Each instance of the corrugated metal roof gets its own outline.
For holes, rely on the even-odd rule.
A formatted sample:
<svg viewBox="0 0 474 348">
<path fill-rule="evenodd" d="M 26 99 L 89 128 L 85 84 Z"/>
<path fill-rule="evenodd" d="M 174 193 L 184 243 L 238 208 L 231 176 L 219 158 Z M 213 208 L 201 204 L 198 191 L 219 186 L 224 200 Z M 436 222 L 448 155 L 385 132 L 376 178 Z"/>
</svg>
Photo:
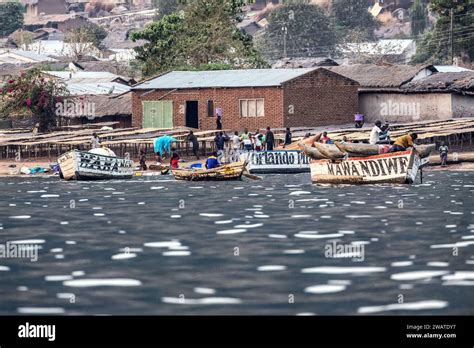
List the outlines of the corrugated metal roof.
<svg viewBox="0 0 474 348">
<path fill-rule="evenodd" d="M 45 73 L 67 80 L 75 79 L 104 79 L 110 81 L 114 79 L 119 78 L 120 76 L 109 72 L 101 71 L 79 71 L 75 72 L 63 71 L 45 71 Z"/>
<path fill-rule="evenodd" d="M 129 86 L 118 83 L 111 82 L 99 83 L 69 83 L 65 80 L 67 88 L 71 95 L 94 95 L 115 94 L 119 94 L 127 92 L 131 89 Z"/>
<path fill-rule="evenodd" d="M 443 73 L 458 72 L 469 71 L 473 71 L 462 67 L 446 65 L 434 65 L 433 67 L 439 72 Z"/>
<path fill-rule="evenodd" d="M 278 86 L 287 81 L 315 70 L 314 68 L 304 68 L 300 69 L 258 69 L 236 70 L 200 71 L 174 71 L 132 87 L 137 90 L 146 89 L 175 89 L 198 88 L 250 87 L 257 87 Z"/>
</svg>

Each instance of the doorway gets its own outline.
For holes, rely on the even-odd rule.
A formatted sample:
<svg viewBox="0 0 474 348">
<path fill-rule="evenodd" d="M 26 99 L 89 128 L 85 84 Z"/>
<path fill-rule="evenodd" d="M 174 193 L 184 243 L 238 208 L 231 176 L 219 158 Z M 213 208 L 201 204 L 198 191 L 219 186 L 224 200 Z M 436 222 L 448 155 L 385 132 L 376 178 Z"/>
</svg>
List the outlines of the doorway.
<svg viewBox="0 0 474 348">
<path fill-rule="evenodd" d="M 199 129 L 198 114 L 198 101 L 186 101 L 186 127 Z"/>
</svg>

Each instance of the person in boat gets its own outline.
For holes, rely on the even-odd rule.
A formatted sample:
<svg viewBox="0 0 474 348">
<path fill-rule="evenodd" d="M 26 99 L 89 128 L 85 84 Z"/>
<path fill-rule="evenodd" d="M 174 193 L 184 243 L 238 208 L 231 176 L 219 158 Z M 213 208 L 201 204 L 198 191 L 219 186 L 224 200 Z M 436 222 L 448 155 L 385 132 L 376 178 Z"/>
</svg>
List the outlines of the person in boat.
<svg viewBox="0 0 474 348">
<path fill-rule="evenodd" d="M 97 134 L 97 133 L 94 132 L 92 135 L 91 141 L 92 149 L 100 148 L 101 146 L 101 141 Z"/>
<path fill-rule="evenodd" d="M 377 120 L 374 125 L 374 126 L 371 131 L 369 141 L 369 143 L 373 145 L 378 144 L 378 143 L 380 140 L 380 135 L 382 132 L 382 128 L 381 130 L 382 125 L 381 121 Z"/>
<path fill-rule="evenodd" d="M 441 142 L 439 149 L 441 164 L 442 167 L 446 167 L 447 165 L 447 161 L 449 149 L 445 142 Z"/>
<path fill-rule="evenodd" d="M 287 127 L 286 130 L 285 137 L 285 141 L 283 147 L 284 149 L 286 145 L 290 145 L 292 142 L 292 135 L 291 131 L 289 127 Z"/>
<path fill-rule="evenodd" d="M 251 151 L 252 149 L 252 147 L 251 134 L 249 133 L 247 127 L 246 129 L 245 127 L 244 132 L 241 136 L 241 141 L 243 142 L 244 148 L 247 151 Z"/>
<path fill-rule="evenodd" d="M 145 149 L 141 149 L 140 152 L 140 157 L 139 164 L 140 170 L 146 171 L 148 168 L 146 164 L 146 151 Z"/>
<path fill-rule="evenodd" d="M 414 143 L 417 138 L 417 134 L 416 133 L 412 133 L 400 137 L 395 141 L 390 151 L 391 152 L 395 152 L 404 151 L 408 149 L 409 148 L 414 146 Z"/>
<path fill-rule="evenodd" d="M 199 154 L 198 156 L 199 147 L 199 143 L 197 138 L 194 134 L 193 131 L 190 131 L 187 137 L 187 141 L 191 142 L 192 144 L 192 150 L 195 157 L 196 155 L 196 159 L 199 160 Z"/>
<path fill-rule="evenodd" d="M 341 144 L 345 144 L 349 143 L 349 142 L 346 136 L 343 136 L 342 141 L 340 141 Z"/>
<path fill-rule="evenodd" d="M 175 169 L 179 168 L 179 163 L 180 157 L 178 153 L 174 147 L 171 151 L 171 157 L 170 164 L 172 169 Z"/>
<path fill-rule="evenodd" d="M 219 161 L 217 157 L 217 152 L 213 152 L 209 158 L 206 161 L 205 165 L 206 169 L 211 169 L 219 167 L 220 165 Z"/>
<path fill-rule="evenodd" d="M 266 148 L 267 151 L 273 151 L 274 146 L 275 142 L 274 134 L 271 130 L 269 126 L 267 128 L 265 140 Z"/>
<path fill-rule="evenodd" d="M 324 144 L 331 144 L 332 142 L 332 140 L 328 137 L 328 133 L 327 132 L 323 132 L 323 133 L 320 139 L 320 142 Z"/>
<path fill-rule="evenodd" d="M 377 144 L 389 144 L 391 143 L 390 136 L 390 126 L 388 122 L 386 120 L 385 123 L 381 128 L 382 132 L 379 135 L 379 142 L 378 140 Z"/>
</svg>

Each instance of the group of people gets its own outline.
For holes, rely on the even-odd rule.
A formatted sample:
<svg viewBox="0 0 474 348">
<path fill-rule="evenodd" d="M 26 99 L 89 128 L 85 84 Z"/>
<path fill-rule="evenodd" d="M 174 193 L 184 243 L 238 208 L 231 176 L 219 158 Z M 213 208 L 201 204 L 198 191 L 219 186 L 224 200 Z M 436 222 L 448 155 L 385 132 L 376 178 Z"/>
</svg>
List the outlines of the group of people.
<svg viewBox="0 0 474 348">
<path fill-rule="evenodd" d="M 241 135 L 236 131 L 232 137 L 232 149 L 235 151 L 241 150 L 250 151 L 254 150 L 259 151 L 265 150 L 272 151 L 275 145 L 275 137 L 270 127 L 267 127 L 265 133 L 260 133 L 260 129 L 259 131 L 258 128 L 254 134 L 250 133 L 246 127 Z M 289 129 L 286 130 L 289 132 Z"/>
</svg>

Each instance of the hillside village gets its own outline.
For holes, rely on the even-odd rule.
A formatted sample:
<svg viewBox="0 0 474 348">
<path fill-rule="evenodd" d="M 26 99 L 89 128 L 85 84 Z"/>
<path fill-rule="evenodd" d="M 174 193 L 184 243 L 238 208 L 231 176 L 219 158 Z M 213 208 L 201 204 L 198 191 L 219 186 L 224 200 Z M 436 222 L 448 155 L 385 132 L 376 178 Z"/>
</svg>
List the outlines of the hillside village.
<svg viewBox="0 0 474 348">
<path fill-rule="evenodd" d="M 153 0 L 114 0 L 101 2 L 93 0 L 20 0 L 24 9 L 22 26 L 0 39 L 0 84 L 8 89 L 8 84 L 32 69 L 39 69 L 45 79 L 58 81 L 66 86 L 69 99 L 83 105 L 93 105 L 93 112 L 85 113 L 77 112 L 63 113 L 57 127 L 99 123 L 124 128 L 170 128 L 185 127 L 203 130 L 215 129 L 215 109 L 223 110 L 225 129 L 304 127 L 348 125 L 353 123 L 354 114 L 363 113 L 369 125 L 377 119 L 393 123 L 474 117 L 474 74 L 470 60 L 461 55 L 453 55 L 452 60 L 439 63 L 414 63 L 418 41 L 412 34 L 411 14 L 415 0 L 377 0 L 365 1 L 369 6 L 363 9 L 376 23 L 370 40 L 340 41 L 320 56 L 313 51 L 300 52 L 290 48 L 291 40 L 284 33 L 285 45 L 281 50 L 261 51 L 266 66 L 262 69 L 168 72 L 173 69 L 147 74 L 138 66 L 136 48 L 145 44 L 146 40 L 132 40 L 132 33 L 157 20 L 160 16 Z M 272 12 L 284 5 L 285 1 L 257 0 L 245 6 L 237 26 L 257 44 L 265 38 Z M 19 111 L 0 120 L 1 128 L 32 128 L 37 121 L 32 113 Z M 100 33 L 100 42 L 87 41 L 79 35 L 71 36 L 75 29 L 90 26 Z M 312 4 L 325 11 L 331 11 L 332 0 L 312 0 Z M 425 31 L 434 26 L 437 18 L 427 11 Z"/>
</svg>

